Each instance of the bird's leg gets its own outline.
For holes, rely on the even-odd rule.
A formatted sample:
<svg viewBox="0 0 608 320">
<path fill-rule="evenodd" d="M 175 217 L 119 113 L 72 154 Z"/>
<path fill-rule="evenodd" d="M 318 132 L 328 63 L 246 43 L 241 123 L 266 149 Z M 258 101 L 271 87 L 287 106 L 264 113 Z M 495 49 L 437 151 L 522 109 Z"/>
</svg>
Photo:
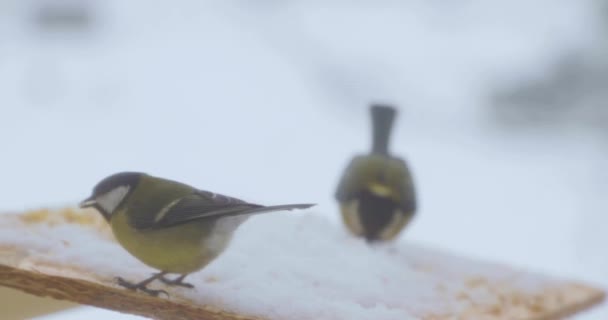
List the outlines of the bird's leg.
<svg viewBox="0 0 608 320">
<path fill-rule="evenodd" d="M 152 296 L 157 296 L 162 293 L 169 296 L 165 290 L 158 290 L 148 289 L 147 286 L 148 284 L 157 279 L 161 279 L 168 272 L 164 272 L 155 273 L 149 278 L 137 283 L 132 283 L 127 281 L 120 277 L 117 277 L 118 284 L 121 286 L 131 290 L 138 290 L 148 294 Z"/>
<path fill-rule="evenodd" d="M 188 288 L 194 288 L 194 285 L 184 282 L 183 281 L 187 274 L 183 274 L 173 280 L 165 278 L 164 275 L 159 278 L 159 280 L 167 285 L 174 286 L 180 286 Z"/>
</svg>

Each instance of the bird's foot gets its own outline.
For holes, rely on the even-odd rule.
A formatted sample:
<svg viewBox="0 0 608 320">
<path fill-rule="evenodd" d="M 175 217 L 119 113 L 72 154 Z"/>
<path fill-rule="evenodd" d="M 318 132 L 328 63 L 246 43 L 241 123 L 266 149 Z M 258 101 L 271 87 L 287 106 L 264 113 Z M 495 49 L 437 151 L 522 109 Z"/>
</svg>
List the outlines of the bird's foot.
<svg viewBox="0 0 608 320">
<path fill-rule="evenodd" d="M 116 278 L 118 285 L 119 285 L 126 288 L 130 290 L 143 292 L 151 296 L 157 297 L 161 294 L 163 294 L 169 297 L 169 294 L 164 290 L 156 290 L 147 288 L 147 284 L 151 281 L 145 280 L 139 283 L 132 283 L 127 281 L 120 277 Z"/>
<path fill-rule="evenodd" d="M 163 277 L 165 276 L 161 276 L 160 275 L 159 280 L 165 284 L 171 286 L 179 286 L 187 288 L 194 288 L 194 285 L 187 283 L 183 281 L 186 276 L 187 275 L 182 275 L 173 280 Z"/>
</svg>

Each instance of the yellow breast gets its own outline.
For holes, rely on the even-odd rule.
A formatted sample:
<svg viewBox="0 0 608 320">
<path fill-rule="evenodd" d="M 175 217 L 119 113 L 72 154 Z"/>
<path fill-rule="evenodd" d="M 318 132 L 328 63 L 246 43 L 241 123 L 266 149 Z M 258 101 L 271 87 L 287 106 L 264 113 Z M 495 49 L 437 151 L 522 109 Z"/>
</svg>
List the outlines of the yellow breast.
<svg viewBox="0 0 608 320">
<path fill-rule="evenodd" d="M 167 272 L 183 274 L 191 273 L 204 267 L 219 255 L 230 241 L 231 234 L 219 234 L 211 232 L 214 224 L 199 222 L 192 222 L 162 229 L 138 230 L 134 229 L 128 224 L 125 212 L 121 210 L 115 213 L 111 220 L 111 225 L 114 235 L 119 243 L 130 253 L 146 265 Z M 209 237 L 213 233 L 213 243 L 221 242 L 222 245 L 209 246 L 205 244 Z"/>
</svg>

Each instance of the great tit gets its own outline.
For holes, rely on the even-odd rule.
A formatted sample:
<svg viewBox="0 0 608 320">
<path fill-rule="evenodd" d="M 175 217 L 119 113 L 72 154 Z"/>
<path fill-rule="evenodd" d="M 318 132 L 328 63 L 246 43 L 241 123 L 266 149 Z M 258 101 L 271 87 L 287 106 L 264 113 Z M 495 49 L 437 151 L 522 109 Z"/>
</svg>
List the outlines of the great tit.
<svg viewBox="0 0 608 320">
<path fill-rule="evenodd" d="M 161 271 L 138 283 L 132 283 L 117 277 L 119 285 L 132 290 L 138 290 L 156 296 L 167 291 L 150 289 L 146 286 L 156 279 L 166 284 L 193 288 L 192 284 L 183 281 L 187 275 L 203 268 L 221 254 L 229 243 L 236 228 L 251 215 L 274 211 L 310 208 L 313 204 L 297 204 L 273 206 L 264 206 L 250 203 L 234 198 L 198 189 L 182 183 L 135 172 L 123 172 L 109 176 L 101 181 L 95 186 L 91 196 L 81 202 L 80 207 L 84 208 L 89 207 L 95 208 L 109 223 L 116 239 L 128 252 L 145 264 Z M 177 278 L 171 279 L 165 278 L 167 274 L 177 274 Z"/>
<path fill-rule="evenodd" d="M 404 160 L 389 153 L 389 141 L 396 110 L 390 106 L 372 105 L 371 112 L 373 137 L 372 142 L 372 149 L 369 154 L 355 156 L 346 168 L 339 182 L 335 196 L 339 204 L 343 221 L 349 231 L 356 236 L 365 238 L 368 243 L 375 242 L 393 240 L 410 221 L 413 217 L 417 208 L 416 194 L 410 171 Z"/>
</svg>

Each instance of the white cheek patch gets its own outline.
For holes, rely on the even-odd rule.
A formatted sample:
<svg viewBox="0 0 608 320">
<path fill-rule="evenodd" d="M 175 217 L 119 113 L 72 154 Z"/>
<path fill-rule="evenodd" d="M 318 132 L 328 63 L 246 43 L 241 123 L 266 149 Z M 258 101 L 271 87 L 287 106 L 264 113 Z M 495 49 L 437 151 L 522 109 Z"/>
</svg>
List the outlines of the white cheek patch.
<svg viewBox="0 0 608 320">
<path fill-rule="evenodd" d="M 128 193 L 130 188 L 129 186 L 121 186 L 116 188 L 115 188 L 108 192 L 100 196 L 96 200 L 97 204 L 102 207 L 105 211 L 109 213 L 113 213 L 118 206 L 123 200 Z"/>
</svg>

